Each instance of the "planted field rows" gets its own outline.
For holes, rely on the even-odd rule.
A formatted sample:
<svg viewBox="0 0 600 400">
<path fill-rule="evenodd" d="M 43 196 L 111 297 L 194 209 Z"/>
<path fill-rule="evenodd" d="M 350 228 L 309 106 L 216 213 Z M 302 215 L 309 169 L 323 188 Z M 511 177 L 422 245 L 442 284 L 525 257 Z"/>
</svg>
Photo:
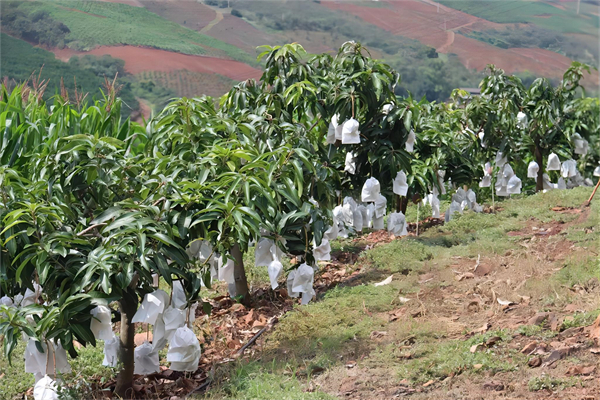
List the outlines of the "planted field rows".
<svg viewBox="0 0 600 400">
<path fill-rule="evenodd" d="M 179 97 L 197 97 L 203 95 L 207 95 L 217 98 L 226 93 L 233 85 L 235 81 L 219 74 L 201 73 L 185 70 L 180 70 L 171 72 L 155 71 L 145 71 L 135 76 L 140 80 L 148 80 L 170 89 L 174 90 Z"/>
</svg>

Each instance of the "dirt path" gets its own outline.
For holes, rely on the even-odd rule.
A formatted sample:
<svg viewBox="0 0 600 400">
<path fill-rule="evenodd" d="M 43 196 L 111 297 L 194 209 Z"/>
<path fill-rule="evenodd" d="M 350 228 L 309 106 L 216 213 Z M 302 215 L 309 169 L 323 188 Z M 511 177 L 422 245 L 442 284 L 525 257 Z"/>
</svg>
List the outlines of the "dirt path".
<svg viewBox="0 0 600 400">
<path fill-rule="evenodd" d="M 199 33 L 205 34 L 213 27 L 223 20 L 224 17 L 222 12 L 218 11 L 216 11 L 216 17 L 207 25 L 200 30 Z"/>
<path fill-rule="evenodd" d="M 447 33 L 447 40 L 445 44 L 437 49 L 435 50 L 439 53 L 444 53 L 448 52 L 449 47 L 454 43 L 454 39 L 455 35 L 453 30 L 449 30 L 445 33 Z"/>
</svg>

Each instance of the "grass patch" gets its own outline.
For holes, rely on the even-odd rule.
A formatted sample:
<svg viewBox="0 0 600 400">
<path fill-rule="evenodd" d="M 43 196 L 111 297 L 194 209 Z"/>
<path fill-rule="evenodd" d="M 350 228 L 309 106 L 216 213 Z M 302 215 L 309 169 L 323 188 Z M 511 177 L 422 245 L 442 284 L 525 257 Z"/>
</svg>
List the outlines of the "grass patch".
<svg viewBox="0 0 600 400">
<path fill-rule="evenodd" d="M 433 258 L 433 252 L 425 245 L 421 241 L 409 239 L 403 240 L 396 240 L 384 246 L 378 246 L 371 250 L 365 252 L 365 258 L 371 262 L 375 268 L 393 273 L 399 272 L 407 275 L 409 271 L 418 271 L 422 265 L 423 261 L 430 260 Z"/>
<path fill-rule="evenodd" d="M 528 385 L 528 389 L 533 392 L 533 391 L 548 390 L 564 390 L 564 389 L 577 386 L 580 382 L 580 379 L 576 378 L 561 378 L 546 376 L 540 377 L 535 377 L 529 380 Z"/>
<path fill-rule="evenodd" d="M 491 371 L 495 373 L 503 371 L 512 371 L 518 369 L 517 365 L 522 364 L 517 358 L 526 360 L 526 356 L 522 355 L 515 350 L 503 348 L 502 343 L 511 339 L 510 333 L 503 330 L 495 330 L 482 335 L 477 335 L 467 340 L 454 340 L 442 342 L 432 341 L 416 344 L 413 350 L 412 359 L 398 365 L 397 371 L 400 379 L 407 379 L 415 383 L 422 383 L 432 379 L 438 379 L 463 372 L 472 372 Z M 470 350 L 471 346 L 484 342 L 494 336 L 498 336 L 503 340 L 495 346 L 472 353 Z M 478 370 L 473 367 L 478 364 L 482 364 Z M 513 360 L 507 360 L 509 356 Z"/>
<path fill-rule="evenodd" d="M 299 371 L 297 367 L 286 364 L 282 365 L 275 362 L 264 364 L 257 362 L 241 362 L 229 371 L 229 379 L 215 390 L 211 391 L 209 395 L 204 397 L 198 396 L 193 396 L 189 398 L 218 399 L 275 399 L 298 400 L 327 400 L 336 398 L 320 391 L 308 392 L 304 391 L 303 384 L 295 375 Z"/>
</svg>

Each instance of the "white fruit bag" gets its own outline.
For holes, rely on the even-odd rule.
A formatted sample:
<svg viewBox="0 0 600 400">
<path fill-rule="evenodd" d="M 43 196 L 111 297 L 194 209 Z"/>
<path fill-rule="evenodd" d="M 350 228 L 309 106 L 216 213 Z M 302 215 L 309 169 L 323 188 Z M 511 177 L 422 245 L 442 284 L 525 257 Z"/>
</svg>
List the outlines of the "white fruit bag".
<svg viewBox="0 0 600 400">
<path fill-rule="evenodd" d="M 26 290 L 22 300 L 20 303 L 20 306 L 23 307 L 37 303 L 40 295 L 42 291 L 42 289 L 40 285 L 34 282 L 33 284 L 34 290 L 35 291 L 33 291 L 28 288 Z"/>
<path fill-rule="evenodd" d="M 556 185 L 556 189 L 560 189 L 563 190 L 567 188 L 566 183 L 564 179 L 565 178 L 560 177 Z"/>
<path fill-rule="evenodd" d="M 445 220 L 446 222 L 450 221 L 456 212 L 463 214 L 462 213 L 462 209 L 461 205 L 457 202 L 456 201 L 452 201 L 448 210 L 445 214 Z"/>
<path fill-rule="evenodd" d="M 260 266 L 267 266 L 274 260 L 272 252 L 272 248 L 275 244 L 273 240 L 266 238 L 260 238 L 255 248 L 255 266 L 259 267 Z"/>
<path fill-rule="evenodd" d="M 521 193 L 522 183 L 520 178 L 519 178 L 515 175 L 513 175 L 509 180 L 506 189 L 509 194 L 519 194 Z"/>
<path fill-rule="evenodd" d="M 539 170 L 539 166 L 536 161 L 531 161 L 528 166 L 528 170 L 527 175 L 528 178 L 537 178 L 537 177 Z"/>
<path fill-rule="evenodd" d="M 443 170 L 437 170 L 438 182 L 441 189 L 441 194 L 444 195 L 446 194 L 446 189 L 444 183 L 444 179 L 446 172 Z"/>
<path fill-rule="evenodd" d="M 176 308 L 182 309 L 186 307 L 187 303 L 185 292 L 182 284 L 180 280 L 176 280 L 172 282 L 172 288 L 171 305 Z"/>
<path fill-rule="evenodd" d="M 342 133 L 342 144 L 360 144 L 360 138 L 359 123 L 356 119 L 352 118 L 348 120 L 343 124 Z"/>
<path fill-rule="evenodd" d="M 347 152 L 346 154 L 345 163 L 345 167 L 344 171 L 349 173 L 350 174 L 355 174 L 356 170 L 356 166 L 355 157 L 353 153 L 351 152 Z"/>
<path fill-rule="evenodd" d="M 110 339 L 104 341 L 104 347 L 103 351 L 104 357 L 102 365 L 110 367 L 117 367 L 118 363 L 118 353 L 120 345 L 120 340 L 114 333 Z"/>
<path fill-rule="evenodd" d="M 352 226 L 356 232 L 362 232 L 363 228 L 363 220 L 361 211 L 357 209 L 353 211 L 353 221 Z"/>
<path fill-rule="evenodd" d="M 167 293 L 161 290 L 156 291 L 151 293 L 147 293 L 132 320 L 133 323 L 146 323 L 154 325 L 159 315 L 162 314 L 165 308 L 165 301 L 168 301 L 169 297 Z"/>
<path fill-rule="evenodd" d="M 334 115 L 329 125 L 328 130 L 326 141 L 329 144 L 334 144 L 336 141 L 336 131 L 339 125 L 337 119 L 338 119 L 337 115 Z"/>
<path fill-rule="evenodd" d="M 543 190 L 551 190 L 556 188 L 556 186 L 550 181 L 549 177 L 545 172 L 543 175 Z"/>
<path fill-rule="evenodd" d="M 389 214 L 387 221 L 388 226 L 387 228 L 390 233 L 396 236 L 404 236 L 408 235 L 405 215 L 401 212 L 397 213 L 393 213 Z"/>
<path fill-rule="evenodd" d="M 577 175 L 577 164 L 575 160 L 570 159 L 563 162 L 561 166 L 561 174 L 563 178 L 566 178 L 573 177 Z"/>
<path fill-rule="evenodd" d="M 391 110 L 393 107 L 393 105 L 389 103 L 387 103 L 382 106 L 382 113 L 387 115 Z"/>
<path fill-rule="evenodd" d="M 375 215 L 375 207 L 374 203 L 371 203 L 366 206 L 366 208 L 367 216 L 366 221 L 368 221 L 368 228 L 372 228 L 373 226 L 373 219 Z"/>
<path fill-rule="evenodd" d="M 52 378 L 47 375 L 37 381 L 34 387 L 33 394 L 34 400 L 57 400 L 59 399 L 57 391 L 57 387 L 56 383 Z"/>
<path fill-rule="evenodd" d="M 293 289 L 293 284 L 296 274 L 296 270 L 294 270 L 289 272 L 286 283 L 287 288 L 288 296 L 292 298 L 296 298 L 300 295 L 298 292 L 294 292 Z"/>
<path fill-rule="evenodd" d="M 331 251 L 331 247 L 329 242 L 330 241 L 325 238 L 323 238 L 320 245 L 319 246 L 315 246 L 314 242 L 313 245 L 314 247 L 313 254 L 315 261 L 327 261 L 331 259 L 330 253 Z M 361 220 L 362 222 L 362 218 L 361 216 Z M 359 213 L 361 212 L 356 211 Z"/>
<path fill-rule="evenodd" d="M 182 310 L 177 308 L 170 307 L 167 308 L 162 316 L 164 327 L 164 338 L 169 341 L 173 333 L 179 328 L 185 325 L 187 309 Z"/>
<path fill-rule="evenodd" d="M 145 341 L 142 345 L 136 347 L 134 351 L 134 374 L 145 375 L 157 372 L 160 372 L 159 358 L 158 351 L 155 351 L 153 347 L 149 342 Z"/>
<path fill-rule="evenodd" d="M 502 155 L 504 154 L 498 150 L 495 160 L 495 163 L 497 167 L 502 168 L 507 161 L 507 157 Z"/>
<path fill-rule="evenodd" d="M 170 369 L 176 371 L 185 371 L 192 372 L 197 370 L 201 354 L 201 350 L 199 342 L 192 330 L 185 326 L 178 329 L 173 336 L 169 344 L 169 348 L 167 354 L 167 361 L 171 363 Z"/>
<path fill-rule="evenodd" d="M 437 189 L 434 188 L 433 192 L 431 193 L 429 202 L 430 202 L 432 209 L 432 217 L 435 218 L 440 218 L 440 202 L 438 198 L 438 193 Z"/>
<path fill-rule="evenodd" d="M 517 117 L 517 126 L 521 128 L 525 128 L 527 125 L 527 118 L 526 114 L 522 112 L 518 112 Z"/>
<path fill-rule="evenodd" d="M 380 216 L 382 217 L 374 217 L 372 220 L 372 226 L 373 230 L 383 230 L 384 228 L 384 216 Z"/>
<path fill-rule="evenodd" d="M 234 276 L 234 260 L 227 258 L 224 263 L 225 264 L 221 266 L 218 271 L 218 279 L 222 281 L 224 281 L 229 284 L 233 284 L 235 283 Z"/>
<path fill-rule="evenodd" d="M 551 153 L 548 158 L 548 160 L 546 170 L 550 171 L 553 170 L 560 170 L 561 166 L 561 165 L 560 161 L 558 157 L 555 153 Z"/>
<path fill-rule="evenodd" d="M 309 303 L 315 295 L 316 294 L 313 287 L 311 286 L 310 290 L 302 293 L 301 302 L 302 305 L 305 305 Z"/>
<path fill-rule="evenodd" d="M 491 186 L 491 182 L 492 176 L 490 175 L 484 175 L 481 180 L 479 184 L 479 187 L 489 187 Z"/>
<path fill-rule="evenodd" d="M 593 172 L 593 176 L 600 177 L 600 166 L 599 166 L 595 168 Z"/>
<path fill-rule="evenodd" d="M 408 190 L 407 177 L 404 171 L 399 171 L 393 181 L 393 192 L 398 195 L 402 196 L 406 196 Z"/>
<path fill-rule="evenodd" d="M 38 350 L 35 344 L 35 340 L 32 338 L 30 338 L 27 343 L 24 355 L 25 361 L 25 372 L 30 373 L 35 373 L 46 374 L 46 368 L 48 355 L 47 352 L 47 347 L 45 343 L 41 343 L 42 347 L 45 352 L 43 353 Z"/>
<path fill-rule="evenodd" d="M 302 263 L 296 270 L 292 286 L 292 292 L 303 293 L 308 292 L 312 289 L 314 277 L 314 269 L 306 263 Z"/>
<path fill-rule="evenodd" d="M 585 155 L 588 153 L 589 149 L 589 145 L 588 141 L 584 139 L 577 133 L 575 133 L 572 138 L 573 139 L 574 147 L 574 153 L 577 154 L 581 155 Z"/>
<path fill-rule="evenodd" d="M 387 199 L 382 195 L 380 193 L 375 201 L 375 215 L 374 213 L 375 218 L 381 218 L 385 215 L 386 211 L 387 203 Z M 379 229 L 383 229 L 383 227 L 381 228 L 377 228 Z"/>
<path fill-rule="evenodd" d="M 416 141 L 416 137 L 415 132 L 411 129 L 405 143 L 405 150 L 410 153 L 412 153 L 414 150 L 414 145 Z"/>
<path fill-rule="evenodd" d="M 337 224 L 334 220 L 333 223 L 325 232 L 323 236 L 325 238 L 329 240 L 330 241 L 335 240 L 338 236 L 338 228 Z"/>
<path fill-rule="evenodd" d="M 361 202 L 372 202 L 376 201 L 377 197 L 380 193 L 380 183 L 376 178 L 372 177 L 367 179 L 364 184 L 362 188 L 361 195 Z"/>
<path fill-rule="evenodd" d="M 9 297 L 5 295 L 1 298 L 0 299 L 0 305 L 6 306 L 9 307 L 13 307 L 14 305 L 14 304 L 13 300 Z"/>
<path fill-rule="evenodd" d="M 275 260 L 270 263 L 268 267 L 268 272 L 272 289 L 275 290 L 278 286 L 278 282 L 277 280 L 281 274 L 283 270 L 283 266 L 280 262 Z"/>
</svg>

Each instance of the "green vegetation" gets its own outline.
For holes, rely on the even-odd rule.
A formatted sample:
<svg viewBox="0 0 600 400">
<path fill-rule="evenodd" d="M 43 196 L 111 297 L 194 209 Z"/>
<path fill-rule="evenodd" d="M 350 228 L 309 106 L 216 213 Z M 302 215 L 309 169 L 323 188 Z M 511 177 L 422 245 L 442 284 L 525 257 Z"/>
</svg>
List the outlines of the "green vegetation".
<svg viewBox="0 0 600 400">
<path fill-rule="evenodd" d="M 44 94 L 44 98 L 48 99 L 60 90 L 61 77 L 72 98 L 74 93 L 76 80 L 78 93 L 88 93 L 88 100 L 101 98 L 100 89 L 104 83 L 104 76 L 110 78 L 114 77 L 114 73 L 118 71 L 122 72 L 123 61 L 107 56 L 98 58 L 94 56 L 88 55 L 79 59 L 75 57 L 67 63 L 57 60 L 52 52 L 35 47 L 22 40 L 16 39 L 4 33 L 0 33 L 0 42 L 2 49 L 2 56 L 0 60 L 0 69 L 3 76 L 17 83 L 26 81 L 33 74 L 37 77 L 41 66 L 41 79 L 49 81 L 48 88 Z M 123 115 L 128 116 L 132 110 L 138 109 L 138 103 L 129 83 L 125 82 L 121 90 L 120 95 L 126 105 L 123 109 Z"/>
<path fill-rule="evenodd" d="M 597 64 L 599 49 L 594 44 L 574 38 L 547 28 L 542 28 L 532 24 L 518 24 L 510 29 L 497 30 L 471 31 L 462 34 L 478 40 L 486 42 L 501 48 L 539 48 L 557 52 L 577 61 L 589 63 L 593 65 Z"/>
<path fill-rule="evenodd" d="M 577 15 L 574 9 L 565 9 L 540 1 L 535 2 L 519 0 L 498 1 L 492 0 L 467 0 L 463 1 L 441 0 L 441 4 L 490 21 L 500 23 L 532 23 L 541 27 L 565 33 L 588 33 L 597 31 L 599 24 L 598 17 L 591 13 L 593 7 L 589 7 L 590 13 L 586 12 L 585 3 L 582 14 Z"/>
<path fill-rule="evenodd" d="M 249 63 L 256 64 L 254 59 L 236 47 L 189 29 L 160 17 L 144 8 L 115 3 L 94 1 L 79 1 L 33 2 L 20 2 L 14 6 L 23 13 L 47 12 L 54 20 L 62 22 L 70 31 L 66 36 L 66 46 L 78 50 L 87 50 L 100 45 L 125 45 L 146 46 L 189 54 L 206 55 L 220 54 L 224 52 L 232 58 Z"/>
<path fill-rule="evenodd" d="M 551 390 L 549 391 L 563 390 L 566 388 L 577 386 L 580 382 L 580 379 L 576 378 L 559 378 L 548 376 L 544 376 L 540 377 L 535 377 L 530 379 L 528 383 L 528 387 L 530 391 Z"/>
<path fill-rule="evenodd" d="M 67 40 L 66 37 L 70 31 L 68 27 L 61 22 L 54 20 L 47 11 L 39 10 L 29 14 L 18 8 L 19 2 L 2 2 L 0 5 L 0 22 L 4 30 L 31 43 L 52 47 L 64 48 Z"/>
</svg>

